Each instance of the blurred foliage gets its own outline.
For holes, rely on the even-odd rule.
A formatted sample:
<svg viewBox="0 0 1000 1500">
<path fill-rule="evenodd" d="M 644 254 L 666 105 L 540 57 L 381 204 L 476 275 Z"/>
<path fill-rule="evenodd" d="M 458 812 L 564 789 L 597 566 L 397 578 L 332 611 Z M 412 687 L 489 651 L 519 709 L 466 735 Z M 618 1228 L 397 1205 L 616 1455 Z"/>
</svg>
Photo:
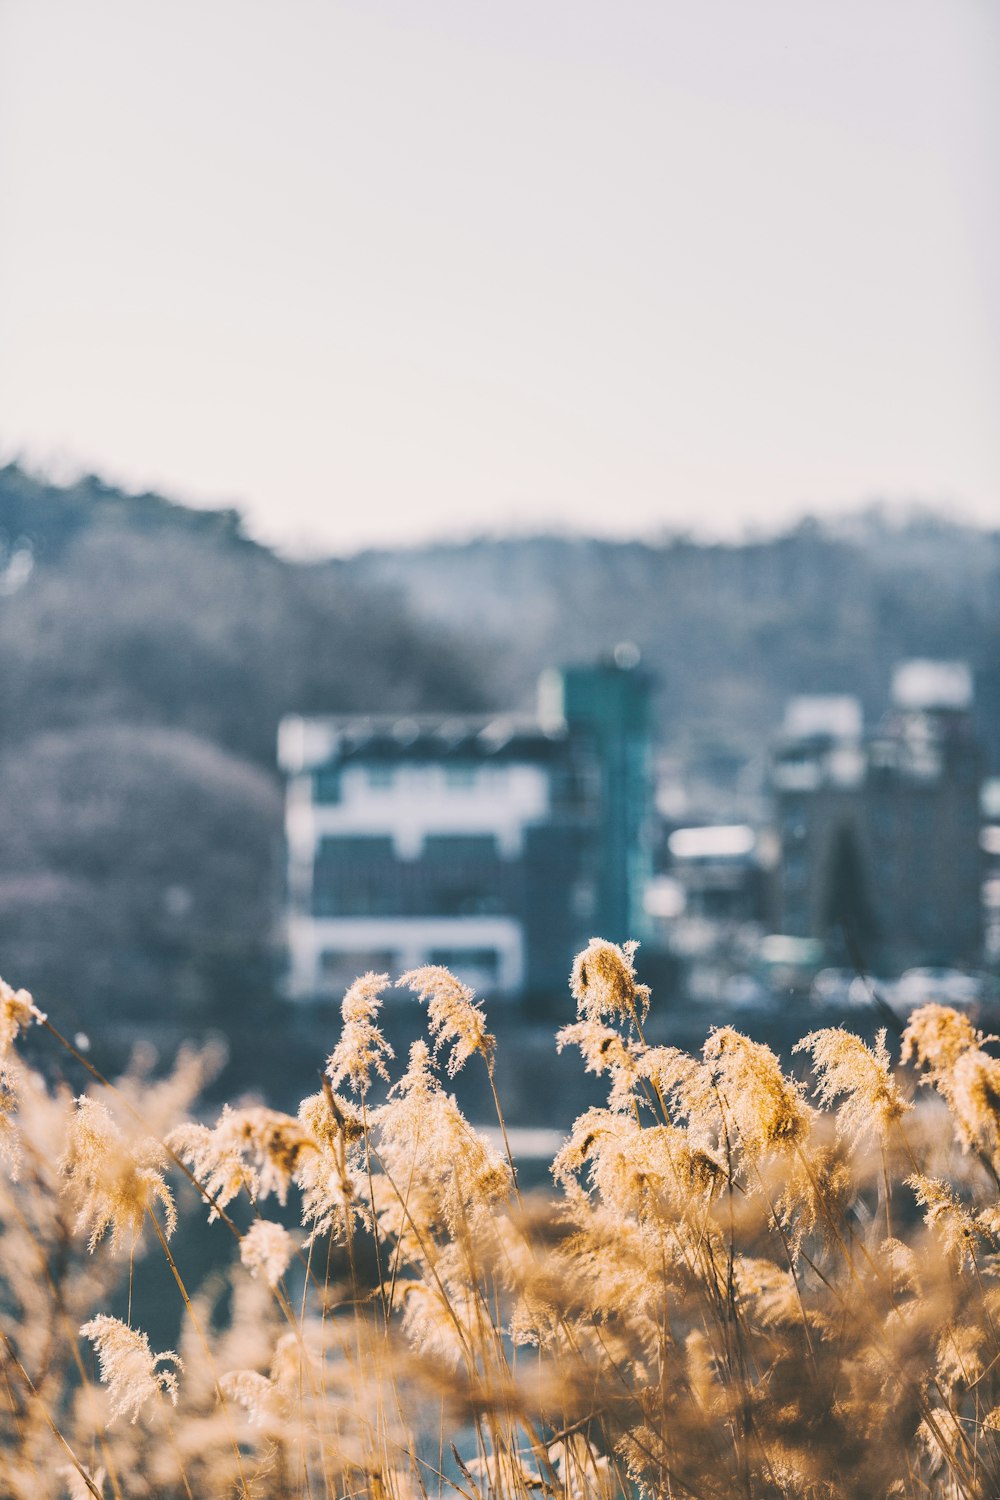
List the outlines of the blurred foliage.
<svg viewBox="0 0 1000 1500">
<path fill-rule="evenodd" d="M 681 536 L 653 543 L 559 536 L 477 540 L 414 550 L 374 551 L 326 566 L 333 576 L 392 586 L 422 614 L 449 626 L 477 624 L 484 635 L 509 647 L 496 655 L 499 695 L 509 701 L 529 698 L 537 670 L 555 661 L 588 659 L 624 638 L 635 641 L 658 678 L 661 729 L 669 744 L 690 756 L 724 745 L 758 752 L 781 718 L 786 697 L 799 693 L 850 693 L 861 697 L 869 721 L 876 722 L 886 705 L 893 666 L 909 656 L 969 660 L 976 677 L 977 721 L 995 768 L 1000 771 L 1000 531 L 988 533 L 915 510 L 900 516 L 876 507 L 834 524 L 805 519 L 789 534 L 737 544 L 701 544 Z"/>
<path fill-rule="evenodd" d="M 90 479 L 61 490 L 10 466 L 0 476 L 0 953 L 45 999 L 69 1001 L 85 1025 L 162 1008 L 185 1019 L 265 1001 L 272 988 L 281 827 L 281 793 L 275 766 L 276 725 L 284 712 L 478 707 L 482 696 L 473 658 L 438 627 L 420 624 L 390 590 L 282 559 L 244 536 L 236 513 L 193 511 L 151 495 L 128 496 Z"/>
</svg>

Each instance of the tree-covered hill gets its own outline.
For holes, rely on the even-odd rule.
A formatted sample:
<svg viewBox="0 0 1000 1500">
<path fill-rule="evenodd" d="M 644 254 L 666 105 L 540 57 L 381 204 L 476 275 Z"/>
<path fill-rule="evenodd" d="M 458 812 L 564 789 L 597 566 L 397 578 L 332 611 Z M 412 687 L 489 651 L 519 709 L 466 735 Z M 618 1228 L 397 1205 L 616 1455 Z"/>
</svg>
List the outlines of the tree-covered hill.
<svg viewBox="0 0 1000 1500">
<path fill-rule="evenodd" d="M 276 727 L 283 712 L 480 707 L 484 694 L 472 657 L 438 626 L 419 623 L 392 589 L 285 561 L 246 538 L 236 513 L 193 511 L 153 495 L 128 496 L 90 479 L 59 489 L 8 466 L 0 477 L 0 973 L 67 1003 L 90 1026 L 102 1015 L 162 1007 L 195 1015 L 219 1002 L 266 992 L 271 979 L 281 828 L 281 793 L 275 770 Z"/>
<path fill-rule="evenodd" d="M 656 544 L 559 537 L 488 540 L 410 550 L 370 552 L 329 566 L 334 575 L 388 586 L 401 593 L 421 615 L 483 635 L 507 648 L 496 655 L 497 691 L 524 701 L 538 669 L 551 661 L 589 657 L 626 638 L 639 644 L 659 683 L 660 722 L 666 739 L 681 747 L 696 741 L 762 745 L 779 721 L 786 697 L 801 692 L 857 693 L 871 718 L 885 707 L 892 666 L 903 658 L 917 656 L 968 659 L 975 672 L 979 727 L 988 745 L 993 767 L 1000 771 L 1000 531 L 989 534 L 924 514 L 897 521 L 875 510 L 835 526 L 806 521 L 785 536 L 739 545 L 706 545 L 679 538 Z"/>
<path fill-rule="evenodd" d="M 55 488 L 10 467 L 0 471 L 0 750 L 45 730 L 94 723 L 155 724 L 186 729 L 272 770 L 277 720 L 286 711 L 413 709 L 431 704 L 478 705 L 482 692 L 468 655 L 442 628 L 417 623 L 394 589 L 284 560 L 245 537 L 236 513 L 194 511 L 153 495 L 127 496 L 91 478 L 67 489 Z"/>
</svg>

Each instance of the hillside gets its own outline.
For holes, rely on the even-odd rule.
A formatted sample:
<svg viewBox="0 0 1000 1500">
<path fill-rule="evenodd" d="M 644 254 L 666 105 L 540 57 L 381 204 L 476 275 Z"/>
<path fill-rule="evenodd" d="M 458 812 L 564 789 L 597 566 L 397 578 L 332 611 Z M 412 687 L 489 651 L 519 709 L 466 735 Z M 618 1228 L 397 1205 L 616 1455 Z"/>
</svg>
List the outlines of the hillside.
<svg viewBox="0 0 1000 1500">
<path fill-rule="evenodd" d="M 9 466 L 0 474 L 0 972 L 36 989 L 43 1000 L 64 1003 L 89 1026 L 104 1018 L 156 1009 L 199 1018 L 270 993 L 281 831 L 281 794 L 274 764 L 277 722 L 285 711 L 479 706 L 482 697 L 473 659 L 437 626 L 424 626 L 385 588 L 286 562 L 246 538 L 236 513 L 191 511 L 154 495 L 127 496 L 92 479 L 58 489 Z"/>
<path fill-rule="evenodd" d="M 979 723 L 994 769 L 1000 769 L 1000 532 L 988 534 L 922 515 L 895 523 L 877 510 L 830 527 L 807 521 L 777 539 L 737 545 L 700 545 L 683 539 L 653 544 L 553 537 L 483 541 L 397 552 L 368 552 L 329 567 L 332 575 L 397 589 L 420 615 L 499 643 L 495 689 L 509 699 L 527 700 L 537 669 L 551 662 L 592 656 L 624 638 L 636 641 L 658 680 L 660 720 L 666 740 L 681 749 L 693 745 L 761 746 L 780 719 L 785 698 L 801 691 L 858 693 L 871 717 L 885 705 L 892 665 L 908 655 L 969 659 L 975 671 Z"/>
</svg>

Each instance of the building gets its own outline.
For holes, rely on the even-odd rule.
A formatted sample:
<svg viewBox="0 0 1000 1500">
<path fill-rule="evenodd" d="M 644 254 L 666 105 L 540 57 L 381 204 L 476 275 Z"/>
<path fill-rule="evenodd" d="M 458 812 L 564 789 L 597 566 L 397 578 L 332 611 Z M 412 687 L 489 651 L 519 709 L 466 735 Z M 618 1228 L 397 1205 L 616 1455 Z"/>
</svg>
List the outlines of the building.
<svg viewBox="0 0 1000 1500">
<path fill-rule="evenodd" d="M 992 778 L 983 784 L 981 795 L 981 821 L 980 842 L 983 858 L 983 892 L 984 956 L 988 962 L 1000 968 L 1000 778 Z"/>
<path fill-rule="evenodd" d="M 717 824 L 673 829 L 667 840 L 670 877 L 678 884 L 683 894 L 682 912 L 687 918 L 715 923 L 721 932 L 747 924 L 764 922 L 767 912 L 767 875 L 761 835 L 751 825 Z"/>
<path fill-rule="evenodd" d="M 512 995 L 563 989 L 574 952 L 595 932 L 619 941 L 644 935 L 643 893 L 649 872 L 649 682 L 634 653 L 620 649 L 612 662 L 543 674 L 536 716 L 289 717 L 279 727 L 279 762 L 287 777 L 287 994 L 296 1001 L 335 995 L 368 968 L 395 973 L 426 963 L 444 963 L 481 991 Z"/>
<path fill-rule="evenodd" d="M 792 699 L 773 754 L 770 775 L 780 838 L 779 895 L 781 930 L 793 936 L 822 938 L 849 957 L 900 968 L 909 964 L 975 962 L 982 946 L 979 796 L 983 762 L 972 724 L 972 677 L 964 663 L 913 661 L 902 664 L 894 674 L 890 708 L 874 733 L 865 733 L 859 702 L 846 696 Z"/>
</svg>

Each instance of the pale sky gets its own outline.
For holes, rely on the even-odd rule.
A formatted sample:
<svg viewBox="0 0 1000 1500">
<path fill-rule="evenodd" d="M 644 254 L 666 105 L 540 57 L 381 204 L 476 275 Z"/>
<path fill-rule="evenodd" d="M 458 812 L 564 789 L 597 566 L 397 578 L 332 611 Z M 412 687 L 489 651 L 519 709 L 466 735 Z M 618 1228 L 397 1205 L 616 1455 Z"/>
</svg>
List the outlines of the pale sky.
<svg viewBox="0 0 1000 1500">
<path fill-rule="evenodd" d="M 151 486 L 191 503 L 240 505 L 256 535 L 287 548 L 329 550 L 513 528 L 647 535 L 680 528 L 723 535 L 884 498 L 947 505 L 985 523 L 1000 524 L 1000 11 L 997 0 L 128 0 L 0 0 L 0 451 L 64 476 L 88 467 L 128 487 Z"/>
</svg>

